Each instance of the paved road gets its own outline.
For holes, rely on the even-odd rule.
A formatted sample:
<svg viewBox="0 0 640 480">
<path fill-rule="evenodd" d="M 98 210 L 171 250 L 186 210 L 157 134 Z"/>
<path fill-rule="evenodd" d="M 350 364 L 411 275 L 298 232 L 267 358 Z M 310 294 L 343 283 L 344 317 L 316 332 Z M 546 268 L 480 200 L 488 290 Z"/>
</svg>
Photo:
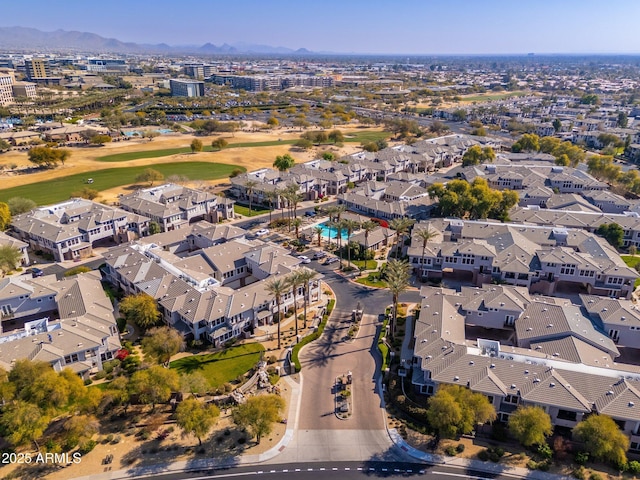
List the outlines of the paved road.
<svg viewBox="0 0 640 480">
<path fill-rule="evenodd" d="M 350 282 L 332 269 L 338 265 L 324 266 L 312 261 L 308 266 L 324 274 L 324 279 L 336 293 L 336 307 L 321 338 L 305 347 L 299 356 L 303 367 L 303 383 L 297 432 L 293 440 L 273 462 L 378 460 L 393 461 L 407 460 L 405 454 L 393 446 L 386 429 L 380 394 L 377 385 L 377 375 L 381 361 L 377 349 L 377 339 L 381 326 L 380 315 L 391 300 L 388 291 L 372 289 Z M 354 409 L 351 417 L 343 421 L 335 416 L 335 378 L 350 371 L 353 375 L 352 402 Z M 351 313 L 360 302 L 365 312 L 356 340 L 349 340 L 347 334 L 351 321 Z M 417 291 L 405 293 L 403 301 L 417 301 L 419 296 Z"/>
<path fill-rule="evenodd" d="M 342 480 L 358 480 L 375 477 L 387 478 L 391 479 L 416 477 L 421 479 L 438 480 L 476 480 L 493 479 L 498 480 L 515 478 L 501 472 L 487 473 L 469 469 L 444 466 L 431 466 L 418 463 L 402 462 L 373 462 L 328 462 L 323 464 L 313 463 L 284 464 L 244 467 L 216 470 L 198 470 L 190 473 L 168 474 L 153 472 L 144 478 L 159 480 L 204 480 L 222 478 L 237 478 L 252 477 L 272 479 L 307 480 L 332 480 L 338 478 Z"/>
</svg>

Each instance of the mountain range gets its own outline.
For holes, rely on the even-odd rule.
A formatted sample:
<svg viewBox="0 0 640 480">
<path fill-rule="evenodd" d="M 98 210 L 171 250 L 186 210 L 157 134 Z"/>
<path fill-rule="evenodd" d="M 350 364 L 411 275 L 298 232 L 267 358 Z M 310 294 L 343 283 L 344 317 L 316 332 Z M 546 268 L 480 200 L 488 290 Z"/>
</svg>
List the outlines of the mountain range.
<svg viewBox="0 0 640 480">
<path fill-rule="evenodd" d="M 283 54 L 306 55 L 314 53 L 304 48 L 296 50 L 284 47 L 275 47 L 267 45 L 239 42 L 230 45 L 226 43 L 218 46 L 211 43 L 207 43 L 201 46 L 192 45 L 172 46 L 165 43 L 157 44 L 140 44 L 132 42 L 124 42 L 114 38 L 106 38 L 96 34 L 87 32 L 58 30 L 51 32 L 46 32 L 33 28 L 17 27 L 0 27 L 0 50 L 27 51 L 36 51 L 40 52 L 55 51 L 85 52 L 98 53 L 159 53 L 166 54 L 171 53 L 216 54 Z"/>
</svg>

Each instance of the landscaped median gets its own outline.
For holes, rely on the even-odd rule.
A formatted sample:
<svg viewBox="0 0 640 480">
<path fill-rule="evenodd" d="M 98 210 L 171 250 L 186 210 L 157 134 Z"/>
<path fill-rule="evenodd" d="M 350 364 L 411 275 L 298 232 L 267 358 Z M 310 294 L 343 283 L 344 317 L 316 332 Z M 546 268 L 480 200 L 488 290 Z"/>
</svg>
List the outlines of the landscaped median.
<svg viewBox="0 0 640 480">
<path fill-rule="evenodd" d="M 301 365 L 299 359 L 299 353 L 301 348 L 307 344 L 315 340 L 321 336 L 327 323 L 329 317 L 335 305 L 335 301 L 336 300 L 332 299 L 328 301 L 326 313 L 323 316 L 317 330 L 313 333 L 305 337 L 298 343 L 293 347 L 292 351 L 291 360 L 295 367 L 298 373 L 301 369 Z"/>
<path fill-rule="evenodd" d="M 389 321 L 389 317 L 387 313 L 383 322 L 380 333 L 378 337 L 378 349 L 380 352 L 382 358 L 381 371 L 383 374 L 388 367 L 390 363 L 390 357 L 389 348 L 385 342 L 386 332 L 386 328 Z"/>
</svg>

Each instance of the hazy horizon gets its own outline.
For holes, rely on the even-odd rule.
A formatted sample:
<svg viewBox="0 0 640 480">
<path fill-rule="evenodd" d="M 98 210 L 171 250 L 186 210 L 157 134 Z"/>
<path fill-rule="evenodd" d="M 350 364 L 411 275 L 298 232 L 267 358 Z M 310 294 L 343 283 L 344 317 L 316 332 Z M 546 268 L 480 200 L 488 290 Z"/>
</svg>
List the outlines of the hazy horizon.
<svg viewBox="0 0 640 480">
<path fill-rule="evenodd" d="M 248 0 L 231 4 L 227 2 L 190 0 L 175 1 L 156 0 L 152 3 L 112 0 L 108 5 L 78 0 L 55 2 L 48 0 L 31 0 L 27 17 L 23 5 L 14 2 L 3 5 L 3 26 L 18 26 L 36 28 L 43 31 L 72 30 L 92 33 L 126 42 L 149 44 L 165 43 L 174 46 L 245 43 L 340 54 L 383 55 L 522 55 L 533 53 L 540 55 L 640 54 L 640 38 L 635 33 L 635 21 L 640 15 L 640 2 L 629 0 L 611 0 L 606 3 L 596 0 L 579 0 L 522 2 L 502 0 L 469 1 L 465 0 L 436 1 L 404 0 L 393 2 L 382 0 L 326 0 L 320 4 L 287 0 L 272 2 Z"/>
</svg>

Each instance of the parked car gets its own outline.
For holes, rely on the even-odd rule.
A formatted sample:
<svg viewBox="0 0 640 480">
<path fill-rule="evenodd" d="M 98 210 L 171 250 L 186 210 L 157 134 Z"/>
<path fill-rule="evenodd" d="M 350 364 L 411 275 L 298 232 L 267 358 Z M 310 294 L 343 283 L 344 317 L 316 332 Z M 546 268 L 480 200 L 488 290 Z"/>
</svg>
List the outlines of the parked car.
<svg viewBox="0 0 640 480">
<path fill-rule="evenodd" d="M 326 257 L 327 255 L 327 253 L 323 251 L 318 251 L 314 253 L 313 258 L 313 259 L 318 260 Z"/>
<path fill-rule="evenodd" d="M 43 276 L 44 274 L 43 270 L 39 269 L 41 268 L 35 268 L 35 267 L 30 269 L 30 273 L 32 274 L 32 278 L 39 277 Z"/>
<path fill-rule="evenodd" d="M 340 259 L 337 257 L 329 257 L 331 258 L 327 258 L 327 260 L 325 262 L 326 265 L 329 265 L 339 261 Z"/>
<path fill-rule="evenodd" d="M 315 217 L 316 215 L 316 213 L 315 212 L 310 210 L 311 211 L 306 211 L 304 215 L 308 217 Z"/>
<path fill-rule="evenodd" d="M 266 228 L 262 228 L 264 229 L 261 229 L 256 232 L 256 236 L 261 237 L 259 236 L 264 236 L 268 234 L 269 234 L 270 230 Z"/>
<path fill-rule="evenodd" d="M 302 255 L 298 256 L 298 257 L 301 261 L 301 263 L 306 264 L 307 264 L 311 263 L 311 259 L 309 257 Z"/>
</svg>

